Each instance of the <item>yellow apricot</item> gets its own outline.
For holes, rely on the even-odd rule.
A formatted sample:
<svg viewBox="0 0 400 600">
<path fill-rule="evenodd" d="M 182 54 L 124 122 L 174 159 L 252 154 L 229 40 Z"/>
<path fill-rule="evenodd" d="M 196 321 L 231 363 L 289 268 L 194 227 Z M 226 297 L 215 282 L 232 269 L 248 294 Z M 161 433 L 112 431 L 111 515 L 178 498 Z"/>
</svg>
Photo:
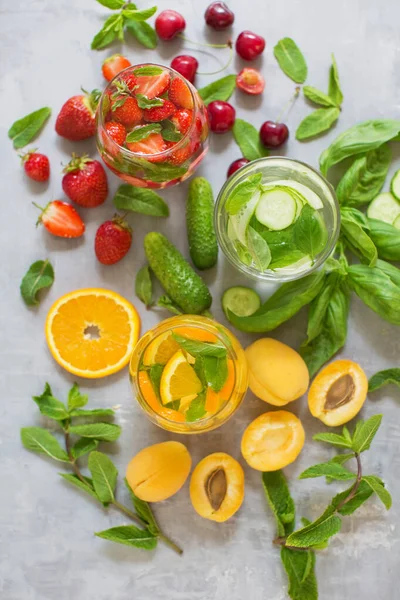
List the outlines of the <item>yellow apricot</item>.
<svg viewBox="0 0 400 600">
<path fill-rule="evenodd" d="M 191 457 L 187 449 L 181 442 L 167 441 L 144 448 L 131 460 L 127 467 L 126 476 L 129 485 L 137 497 L 148 502 L 156 502 L 164 500 L 175 494 L 184 484 L 189 474 L 191 466 Z"/>
<path fill-rule="evenodd" d="M 262 471 L 276 471 L 295 461 L 304 446 L 305 434 L 301 421 L 292 413 L 284 410 L 264 413 L 250 423 L 243 435 L 241 443 L 241 449 L 243 457 L 252 468 Z"/>
<path fill-rule="evenodd" d="M 244 497 L 244 473 L 242 467 L 236 460 L 226 453 L 218 452 L 210 455 L 201 460 L 193 471 L 190 483 L 190 496 L 192 504 L 197 513 L 204 518 L 218 522 L 224 522 L 234 515 L 241 505 Z"/>
<path fill-rule="evenodd" d="M 367 397 L 368 381 L 366 374 L 358 364 L 350 360 L 343 359 L 334 361 L 321 370 L 312 383 L 308 396 L 309 409 L 313 416 L 319 419 L 328 426 L 338 426 L 347 423 L 359 413 Z"/>
<path fill-rule="evenodd" d="M 249 387 L 254 394 L 261 399 L 275 406 L 282 406 L 299 398 L 307 391 L 309 383 L 309 375 L 307 367 L 303 359 L 295 350 L 279 341 L 271 338 L 262 338 L 251 344 L 245 351 L 249 369 Z"/>
</svg>

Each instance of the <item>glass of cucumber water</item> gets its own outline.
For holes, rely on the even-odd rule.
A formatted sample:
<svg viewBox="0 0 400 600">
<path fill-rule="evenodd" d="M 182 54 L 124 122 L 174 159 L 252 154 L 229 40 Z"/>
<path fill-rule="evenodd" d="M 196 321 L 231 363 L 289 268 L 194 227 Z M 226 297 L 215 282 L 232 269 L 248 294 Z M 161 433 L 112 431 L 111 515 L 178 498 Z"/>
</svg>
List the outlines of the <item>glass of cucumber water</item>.
<svg viewBox="0 0 400 600">
<path fill-rule="evenodd" d="M 268 157 L 256 160 L 241 168 L 228 179 L 220 191 L 215 208 L 215 226 L 219 243 L 224 253 L 233 266 L 254 279 L 268 281 L 288 281 L 301 278 L 320 267 L 333 251 L 338 237 L 340 226 L 340 214 L 338 202 L 333 188 L 321 174 L 305 163 L 284 157 Z"/>
</svg>

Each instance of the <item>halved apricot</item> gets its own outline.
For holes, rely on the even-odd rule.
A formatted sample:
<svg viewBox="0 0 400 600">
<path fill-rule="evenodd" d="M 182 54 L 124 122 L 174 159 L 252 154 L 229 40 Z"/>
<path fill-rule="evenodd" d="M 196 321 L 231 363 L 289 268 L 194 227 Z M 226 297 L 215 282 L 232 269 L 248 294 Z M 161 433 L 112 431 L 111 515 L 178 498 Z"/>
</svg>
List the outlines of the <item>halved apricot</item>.
<svg viewBox="0 0 400 600">
<path fill-rule="evenodd" d="M 271 338 L 262 338 L 251 344 L 245 351 L 249 369 L 249 387 L 255 395 L 266 402 L 276 406 L 282 406 L 299 398 L 307 391 L 309 383 L 309 375 L 307 367 L 303 359 L 295 350 L 279 341 Z"/>
<path fill-rule="evenodd" d="M 311 414 L 329 426 L 338 426 L 346 423 L 358 414 L 366 400 L 368 388 L 368 379 L 362 368 L 356 363 L 350 360 L 341 359 L 331 363 L 321 370 L 312 383 L 308 396 L 308 403 Z"/>
<path fill-rule="evenodd" d="M 276 471 L 295 461 L 304 445 L 305 433 L 300 420 L 292 412 L 280 411 L 264 413 L 250 423 L 243 435 L 241 443 L 241 449 L 243 457 L 252 468 L 262 471 Z"/>
<path fill-rule="evenodd" d="M 201 460 L 193 471 L 190 483 L 190 496 L 192 504 L 197 513 L 204 518 L 218 522 L 224 522 L 234 515 L 241 505 L 244 497 L 244 473 L 242 467 L 236 460 L 226 453 L 218 452 L 210 455 Z"/>
</svg>

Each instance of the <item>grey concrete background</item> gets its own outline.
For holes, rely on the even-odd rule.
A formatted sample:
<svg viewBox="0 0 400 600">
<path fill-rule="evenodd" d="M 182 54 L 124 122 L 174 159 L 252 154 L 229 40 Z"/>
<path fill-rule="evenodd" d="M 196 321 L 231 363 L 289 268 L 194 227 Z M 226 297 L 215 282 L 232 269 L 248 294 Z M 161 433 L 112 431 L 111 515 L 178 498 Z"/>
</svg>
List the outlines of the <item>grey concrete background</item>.
<svg viewBox="0 0 400 600">
<path fill-rule="evenodd" d="M 270 544 L 275 532 L 272 518 L 265 506 L 259 473 L 246 467 L 246 497 L 239 514 L 221 526 L 201 519 L 190 506 L 187 484 L 175 497 L 155 507 L 157 516 L 167 532 L 183 545 L 185 553 L 181 559 L 162 545 L 152 554 L 95 539 L 92 532 L 125 522 L 115 511 L 104 512 L 58 477 L 59 466 L 22 449 L 19 439 L 19 427 L 42 423 L 31 396 L 40 392 L 48 379 L 56 395 L 64 399 L 74 378 L 57 367 L 48 352 L 42 329 L 46 314 L 54 299 L 71 290 L 88 285 L 110 287 L 134 302 L 143 316 L 143 332 L 167 315 L 160 312 L 146 312 L 133 295 L 134 274 L 144 261 L 142 243 L 144 233 L 155 228 L 167 233 L 187 255 L 183 213 L 187 184 L 162 193 L 172 209 L 170 219 L 162 221 L 137 215 L 129 217 L 134 230 L 134 244 L 128 256 L 115 267 L 101 267 L 93 253 L 93 239 L 98 224 L 113 214 L 111 198 L 99 209 L 82 212 L 88 228 L 83 240 L 71 241 L 56 239 L 34 226 L 38 214 L 30 201 L 42 203 L 62 197 L 60 171 L 71 151 L 95 153 L 94 141 L 72 144 L 55 136 L 54 120 L 62 103 L 82 86 L 90 88 L 103 86 L 100 65 L 104 57 L 122 49 L 133 62 L 152 60 L 168 63 L 178 53 L 196 53 L 203 71 L 213 71 L 227 56 L 221 51 L 199 52 L 178 41 L 160 44 L 156 51 L 146 51 L 132 41 L 98 52 L 90 51 L 90 41 L 109 12 L 93 0 L 0 0 L 1 179 L 0 312 L 2 339 L 1 348 L 0 455 L 2 476 L 0 487 L 0 597 L 4 600 L 132 600 L 243 600 L 285 600 L 287 587 L 277 550 Z M 236 16 L 233 37 L 247 27 L 265 36 L 268 48 L 257 64 L 267 80 L 264 96 L 253 98 L 235 93 L 233 100 L 238 115 L 259 126 L 264 119 L 275 118 L 292 93 L 295 85 L 279 70 L 271 50 L 280 37 L 293 36 L 305 54 L 309 68 L 308 83 L 326 90 L 331 51 L 336 55 L 345 98 L 343 112 L 334 131 L 313 142 L 300 144 L 293 139 L 296 126 L 311 109 L 300 97 L 287 121 L 293 135 L 283 153 L 316 166 L 319 154 L 341 130 L 368 118 L 400 118 L 400 59 L 399 40 L 400 4 L 394 0 L 339 0 L 330 4 L 314 0 L 230 0 Z M 394 497 L 394 506 L 388 514 L 377 500 L 370 500 L 354 517 L 345 519 L 342 531 L 318 557 L 317 568 L 321 599 L 337 600 L 355 598 L 394 600 L 398 598 L 400 459 L 399 392 L 389 387 L 367 400 L 361 416 L 384 412 L 384 421 L 372 449 L 364 458 L 366 469 L 383 477 Z M 149 423 L 132 398 L 126 370 L 103 381 L 79 381 L 94 407 L 122 404 L 117 421 L 124 427 L 114 458 L 122 474 L 130 458 L 144 446 L 174 437 Z M 359 361 L 369 376 L 381 368 L 398 365 L 400 347 L 399 332 L 353 299 L 348 342 L 341 355 Z M 340 486 L 317 481 L 296 481 L 297 475 L 308 465 L 329 458 L 331 450 L 311 441 L 312 434 L 325 428 L 309 415 L 305 397 L 289 407 L 302 417 L 308 437 L 299 461 L 285 470 L 300 514 L 314 519 Z M 36 145 L 51 157 L 52 175 L 48 187 L 27 181 L 5 132 L 14 120 L 46 104 L 53 108 L 53 116 Z M 249 421 L 270 408 L 249 393 L 238 414 L 226 425 L 213 433 L 182 440 L 188 445 L 195 465 L 206 454 L 223 449 L 240 460 L 240 435 Z M 32 261 L 49 257 L 55 267 L 56 281 L 37 309 L 27 309 L 19 295 L 20 279 Z M 229 134 L 211 139 L 211 150 L 198 173 L 211 179 L 216 194 L 224 181 L 228 164 L 240 154 Z M 159 8 L 176 8 L 187 18 L 187 35 L 196 40 L 225 40 L 226 34 L 209 34 L 202 17 L 209 0 L 161 0 Z M 220 257 L 218 268 L 205 274 L 214 296 L 213 313 L 225 323 L 219 304 L 220 292 L 233 283 L 248 283 Z M 272 334 L 296 347 L 304 335 L 306 316 L 305 311 Z M 228 71 L 235 72 L 244 65 L 237 58 Z M 198 77 L 199 87 L 217 77 Z M 245 345 L 257 336 L 238 335 Z M 119 182 L 110 174 L 112 192 Z M 129 501 L 121 486 L 119 498 Z M 271 290 L 262 288 L 265 297 Z"/>
</svg>

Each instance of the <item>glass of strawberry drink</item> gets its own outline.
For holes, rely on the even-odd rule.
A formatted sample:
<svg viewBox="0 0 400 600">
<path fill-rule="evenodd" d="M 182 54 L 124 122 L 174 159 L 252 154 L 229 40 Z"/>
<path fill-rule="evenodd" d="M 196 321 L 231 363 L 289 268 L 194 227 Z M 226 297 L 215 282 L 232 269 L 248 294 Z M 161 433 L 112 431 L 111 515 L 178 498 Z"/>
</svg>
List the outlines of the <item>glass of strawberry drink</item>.
<svg viewBox="0 0 400 600">
<path fill-rule="evenodd" d="M 176 184 L 190 177 L 207 152 L 208 146 L 208 130 L 207 111 L 195 88 L 177 72 L 170 68 L 153 64 L 141 64 L 124 69 L 108 84 L 101 97 L 97 112 L 97 143 L 99 152 L 106 165 L 119 177 L 128 183 L 138 187 L 163 188 Z"/>
</svg>

